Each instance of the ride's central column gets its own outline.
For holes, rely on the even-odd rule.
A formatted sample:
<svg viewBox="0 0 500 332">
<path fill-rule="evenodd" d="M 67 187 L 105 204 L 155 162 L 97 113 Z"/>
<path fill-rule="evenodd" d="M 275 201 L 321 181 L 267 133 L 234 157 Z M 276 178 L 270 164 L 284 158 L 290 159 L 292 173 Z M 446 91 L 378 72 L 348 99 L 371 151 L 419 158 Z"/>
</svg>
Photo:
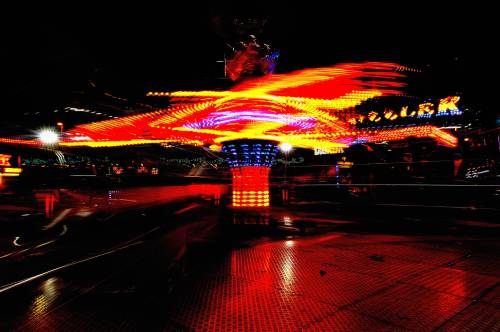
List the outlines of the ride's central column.
<svg viewBox="0 0 500 332">
<path fill-rule="evenodd" d="M 271 167 L 278 153 L 277 143 L 273 141 L 261 140 L 238 140 L 225 142 L 222 150 L 226 155 L 227 160 L 231 169 L 232 175 L 233 188 L 232 197 L 233 207 L 238 208 L 252 208 L 267 207 L 270 205 L 269 182 L 269 175 Z"/>
</svg>

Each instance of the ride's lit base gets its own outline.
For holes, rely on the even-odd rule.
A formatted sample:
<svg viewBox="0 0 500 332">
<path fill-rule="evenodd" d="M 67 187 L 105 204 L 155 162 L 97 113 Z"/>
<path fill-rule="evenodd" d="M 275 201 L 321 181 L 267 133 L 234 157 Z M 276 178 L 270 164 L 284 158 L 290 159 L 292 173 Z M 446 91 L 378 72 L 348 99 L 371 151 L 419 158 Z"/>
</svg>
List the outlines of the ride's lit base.
<svg viewBox="0 0 500 332">
<path fill-rule="evenodd" d="M 232 199 L 233 207 L 238 208 L 261 208 L 270 206 L 269 181 L 269 176 L 270 170 L 278 152 L 277 142 L 265 140 L 234 140 L 236 141 L 225 142 L 222 151 L 226 154 L 226 158 L 231 169 L 233 184 L 233 194 Z"/>
<path fill-rule="evenodd" d="M 231 169 L 233 181 L 233 192 L 232 201 L 234 207 L 269 207 L 269 177 L 270 167 L 260 166 L 244 166 Z"/>
</svg>

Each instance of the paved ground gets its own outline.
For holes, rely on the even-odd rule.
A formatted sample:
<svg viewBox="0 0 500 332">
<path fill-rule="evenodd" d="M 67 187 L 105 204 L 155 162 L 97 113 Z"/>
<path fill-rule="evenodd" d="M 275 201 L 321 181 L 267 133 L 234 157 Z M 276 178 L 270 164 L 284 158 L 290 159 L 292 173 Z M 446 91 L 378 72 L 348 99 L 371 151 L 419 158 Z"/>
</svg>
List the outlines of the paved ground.
<svg viewBox="0 0 500 332">
<path fill-rule="evenodd" d="M 209 205 L 187 203 L 186 207 L 178 209 L 176 218 L 169 218 L 168 223 L 151 224 L 151 228 L 106 250 L 101 250 L 70 260 L 70 265 L 58 263 L 27 273 L 34 279 L 4 284 L 0 289 L 0 330 L 41 331 L 163 331 L 179 330 L 222 331 L 456 331 L 500 331 L 500 226 L 494 223 L 465 220 L 422 220 L 403 218 L 384 218 L 352 219 L 325 213 L 273 209 L 261 224 L 248 224 L 252 219 L 241 220 L 223 208 Z M 154 218 L 165 217 L 163 210 L 154 210 Z M 40 253 L 41 257 L 54 257 L 54 253 Z"/>
<path fill-rule="evenodd" d="M 273 242 L 232 251 L 227 258 L 201 279 L 193 279 L 186 283 L 186 289 L 179 291 L 174 306 L 166 306 L 167 327 L 198 330 L 312 330 L 335 331 L 411 330 L 428 331 L 438 330 L 451 331 L 487 331 L 500 330 L 500 268 L 497 257 L 477 250 L 475 241 L 424 237 L 379 235 L 361 235 L 338 233 L 307 238 Z"/>
</svg>

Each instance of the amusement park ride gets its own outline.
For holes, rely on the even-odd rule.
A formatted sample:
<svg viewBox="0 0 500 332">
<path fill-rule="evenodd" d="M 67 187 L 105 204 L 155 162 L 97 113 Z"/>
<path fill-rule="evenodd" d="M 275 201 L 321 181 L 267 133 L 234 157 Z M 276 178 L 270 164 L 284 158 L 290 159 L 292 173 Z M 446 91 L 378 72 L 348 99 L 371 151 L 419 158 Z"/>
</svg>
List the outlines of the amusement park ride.
<svg viewBox="0 0 500 332">
<path fill-rule="evenodd" d="M 189 144 L 208 147 L 224 152 L 233 175 L 233 206 L 237 208 L 244 207 L 269 207 L 269 170 L 282 144 L 311 149 L 325 153 L 338 153 L 348 146 L 361 143 L 401 140 L 410 137 L 428 137 L 447 147 L 455 147 L 458 139 L 442 129 L 432 125 L 426 125 L 380 130 L 360 129 L 354 125 L 365 117 L 356 112 L 356 107 L 370 99 L 404 95 L 406 73 L 413 70 L 393 63 L 366 62 L 344 64 L 323 68 L 306 69 L 286 74 L 268 75 L 243 81 L 228 91 L 200 91 L 148 92 L 148 97 L 169 97 L 173 104 L 169 108 L 115 119 L 79 125 L 63 133 L 58 144 L 64 147 L 109 147 L 145 144 Z M 399 112 L 392 112 L 388 117 L 423 117 L 456 111 L 456 99 L 449 97 L 441 100 L 437 110 L 428 105 L 410 113 L 405 107 Z M 366 121 L 377 121 L 377 116 L 369 114 Z"/>
</svg>

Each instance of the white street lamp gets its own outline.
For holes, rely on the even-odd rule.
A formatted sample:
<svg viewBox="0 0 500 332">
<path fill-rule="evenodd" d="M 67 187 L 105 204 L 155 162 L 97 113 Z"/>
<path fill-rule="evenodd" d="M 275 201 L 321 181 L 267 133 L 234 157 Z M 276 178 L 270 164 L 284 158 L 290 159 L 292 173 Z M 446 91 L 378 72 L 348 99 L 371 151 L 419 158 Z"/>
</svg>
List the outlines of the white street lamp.
<svg viewBox="0 0 500 332">
<path fill-rule="evenodd" d="M 280 150 L 284 153 L 286 154 L 290 152 L 293 148 L 293 146 L 291 144 L 287 143 L 283 143 L 279 145 Z"/>
<path fill-rule="evenodd" d="M 58 143 L 59 141 L 59 134 L 53 130 L 51 129 L 43 129 L 39 131 L 37 135 L 42 144 L 47 145 L 53 145 Z"/>
</svg>

